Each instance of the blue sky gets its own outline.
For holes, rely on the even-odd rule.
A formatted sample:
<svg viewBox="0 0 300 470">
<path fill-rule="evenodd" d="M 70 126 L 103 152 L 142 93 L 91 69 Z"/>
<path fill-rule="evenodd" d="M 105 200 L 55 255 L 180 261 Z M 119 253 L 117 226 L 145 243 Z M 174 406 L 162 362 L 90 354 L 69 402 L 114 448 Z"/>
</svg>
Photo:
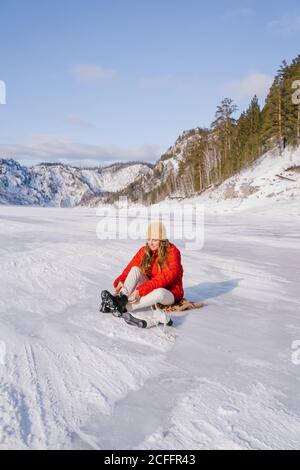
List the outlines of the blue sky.
<svg viewBox="0 0 300 470">
<path fill-rule="evenodd" d="M 41 161 L 62 161 L 78 165 L 106 164 L 114 161 L 137 160 L 155 161 L 176 139 L 183 130 L 199 126 L 209 126 L 213 119 L 217 104 L 226 96 L 232 97 L 242 111 L 256 91 L 262 103 L 273 76 L 283 59 L 290 61 L 300 53 L 300 4 L 293 0 L 265 2 L 256 1 L 143 0 L 51 0 L 0 0 L 0 79 L 6 83 L 6 104 L 0 104 L 0 157 L 14 157 L 26 165 Z"/>
</svg>

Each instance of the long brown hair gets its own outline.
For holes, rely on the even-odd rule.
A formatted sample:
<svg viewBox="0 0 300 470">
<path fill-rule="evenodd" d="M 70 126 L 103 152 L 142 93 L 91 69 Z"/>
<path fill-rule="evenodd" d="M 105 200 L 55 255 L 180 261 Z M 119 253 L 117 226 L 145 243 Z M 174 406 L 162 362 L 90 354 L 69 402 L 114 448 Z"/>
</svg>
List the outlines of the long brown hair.
<svg viewBox="0 0 300 470">
<path fill-rule="evenodd" d="M 145 248 L 145 252 L 142 259 L 141 264 L 140 266 L 142 271 L 147 275 L 151 269 L 154 257 L 154 253 L 151 250 L 148 244 L 146 242 Z M 168 249 L 170 245 L 169 240 L 160 240 L 159 246 L 157 251 L 158 253 L 158 262 L 159 270 L 163 269 L 162 268 L 165 264 L 167 259 L 168 253 Z"/>
</svg>

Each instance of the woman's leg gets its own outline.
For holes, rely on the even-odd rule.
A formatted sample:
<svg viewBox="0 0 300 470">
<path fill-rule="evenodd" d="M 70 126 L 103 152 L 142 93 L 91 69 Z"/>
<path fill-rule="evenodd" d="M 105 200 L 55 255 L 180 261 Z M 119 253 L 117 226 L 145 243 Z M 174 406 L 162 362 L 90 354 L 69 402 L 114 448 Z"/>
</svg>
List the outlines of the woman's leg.
<svg viewBox="0 0 300 470">
<path fill-rule="evenodd" d="M 144 328 L 150 328 L 154 326 L 157 326 L 161 323 L 167 325 L 171 317 L 160 309 L 158 308 L 154 309 L 150 308 L 157 303 L 161 303 L 165 305 L 169 305 L 173 304 L 175 300 L 173 294 L 168 290 L 163 288 L 159 288 L 154 290 L 145 296 L 141 297 L 139 301 L 132 304 L 128 302 L 126 306 L 127 310 L 127 313 L 124 313 L 124 318 L 127 323 L 134 324 L 136 325 L 139 320 L 142 320 Z"/>
<path fill-rule="evenodd" d="M 137 318 L 144 320 L 147 328 L 156 326 L 160 323 L 167 324 L 170 318 L 170 316 L 159 310 L 152 310 L 151 307 L 157 303 L 160 303 L 164 305 L 172 305 L 175 301 L 174 295 L 168 290 L 164 288 L 159 288 L 154 290 L 145 296 L 141 297 L 139 301 L 131 304 L 129 301 L 126 305 L 127 311 L 132 313 Z M 143 273 L 139 267 L 133 267 L 128 274 L 120 293 L 127 295 L 130 301 L 130 295 L 138 285 L 148 280 L 147 276 Z M 138 309 L 147 309 L 148 311 L 143 310 L 139 312 Z"/>
<path fill-rule="evenodd" d="M 137 286 L 148 280 L 147 276 L 143 273 L 139 267 L 135 266 L 133 266 L 130 270 L 127 276 L 123 286 L 120 291 L 121 294 L 125 294 L 130 300 L 130 296 L 133 292 Z"/>
<path fill-rule="evenodd" d="M 175 302 L 174 295 L 168 290 L 164 288 L 157 288 L 145 296 L 141 297 L 139 301 L 131 304 L 129 302 L 126 306 L 128 311 L 133 311 L 149 307 L 157 303 L 160 303 L 164 305 L 171 305 Z"/>
</svg>

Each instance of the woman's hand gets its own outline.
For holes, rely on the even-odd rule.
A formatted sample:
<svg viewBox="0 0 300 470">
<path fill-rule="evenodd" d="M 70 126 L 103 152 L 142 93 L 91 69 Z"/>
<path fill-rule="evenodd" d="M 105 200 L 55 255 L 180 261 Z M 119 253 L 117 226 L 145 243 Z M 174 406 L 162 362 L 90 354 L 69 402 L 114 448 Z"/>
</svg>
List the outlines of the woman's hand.
<svg viewBox="0 0 300 470">
<path fill-rule="evenodd" d="M 129 303 L 130 301 L 130 303 L 134 303 L 138 301 L 139 301 L 140 297 L 141 297 L 138 290 L 137 289 L 131 294 L 130 299 Z"/>
<path fill-rule="evenodd" d="M 118 295 L 120 291 L 123 286 L 123 284 L 120 280 L 116 288 L 115 289 L 115 294 Z"/>
</svg>

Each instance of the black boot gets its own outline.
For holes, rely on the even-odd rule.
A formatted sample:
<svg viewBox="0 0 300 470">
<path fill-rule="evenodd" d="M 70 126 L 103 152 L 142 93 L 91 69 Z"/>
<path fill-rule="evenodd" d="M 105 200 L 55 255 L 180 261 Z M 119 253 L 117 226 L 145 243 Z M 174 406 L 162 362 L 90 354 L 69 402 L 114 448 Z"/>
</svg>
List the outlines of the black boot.
<svg viewBox="0 0 300 470">
<path fill-rule="evenodd" d="M 99 311 L 103 313 L 111 313 L 110 309 L 103 300 L 102 300 L 101 304 L 99 308 Z"/>
<path fill-rule="evenodd" d="M 126 309 L 126 305 L 128 302 L 128 297 L 124 294 L 117 296 L 112 295 L 109 291 L 105 290 L 101 292 L 102 304 L 103 311 L 107 312 L 108 311 L 112 313 L 115 316 L 119 317 L 123 315 L 123 313 L 127 311 Z"/>
</svg>

